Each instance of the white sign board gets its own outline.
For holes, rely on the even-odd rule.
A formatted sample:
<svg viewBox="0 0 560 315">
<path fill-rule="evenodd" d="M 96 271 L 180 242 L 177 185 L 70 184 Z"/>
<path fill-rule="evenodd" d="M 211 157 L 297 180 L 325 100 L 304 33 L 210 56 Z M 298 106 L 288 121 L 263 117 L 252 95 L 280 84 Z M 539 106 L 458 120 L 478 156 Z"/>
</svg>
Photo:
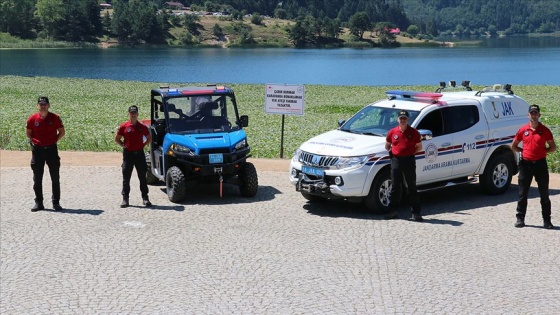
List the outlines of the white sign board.
<svg viewBox="0 0 560 315">
<path fill-rule="evenodd" d="M 305 90 L 303 85 L 282 85 L 266 84 L 265 99 L 265 113 L 275 114 L 304 115 L 304 98 Z"/>
</svg>

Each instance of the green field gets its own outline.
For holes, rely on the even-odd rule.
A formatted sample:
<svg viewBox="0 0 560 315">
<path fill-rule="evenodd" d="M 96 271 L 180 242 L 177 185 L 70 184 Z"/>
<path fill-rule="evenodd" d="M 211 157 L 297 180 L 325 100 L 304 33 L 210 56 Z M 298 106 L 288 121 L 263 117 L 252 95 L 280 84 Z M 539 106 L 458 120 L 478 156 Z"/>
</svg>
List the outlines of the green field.
<svg viewBox="0 0 560 315">
<path fill-rule="evenodd" d="M 134 104 L 139 105 L 141 118 L 149 118 L 149 91 L 167 83 L 57 78 L 41 77 L 0 76 L 0 148 L 7 150 L 28 150 L 29 146 L 25 134 L 25 123 L 28 116 L 36 110 L 36 102 L 39 95 L 47 95 L 51 102 L 51 111 L 61 115 L 66 129 L 66 136 L 59 144 L 60 150 L 85 151 L 120 151 L 113 139 L 117 126 L 127 119 L 127 107 Z M 384 91 L 395 89 L 434 91 L 437 86 L 340 86 L 308 85 L 305 88 L 305 116 L 285 116 L 284 151 L 284 158 L 289 158 L 300 144 L 314 135 L 336 128 L 338 119 L 346 119 L 364 106 L 385 97 Z M 278 158 L 280 154 L 281 115 L 264 114 L 265 86 L 257 84 L 227 84 L 235 90 L 241 114 L 249 115 L 248 139 L 251 146 L 253 156 L 259 158 Z M 513 91 L 529 102 L 541 105 L 543 123 L 551 128 L 558 145 L 560 141 L 560 86 L 514 86 Z M 555 172 L 560 172 L 560 151 L 548 156 L 549 167 Z M 200 85 L 192 82 L 177 85 Z M 473 86 L 475 90 L 483 86 Z"/>
</svg>

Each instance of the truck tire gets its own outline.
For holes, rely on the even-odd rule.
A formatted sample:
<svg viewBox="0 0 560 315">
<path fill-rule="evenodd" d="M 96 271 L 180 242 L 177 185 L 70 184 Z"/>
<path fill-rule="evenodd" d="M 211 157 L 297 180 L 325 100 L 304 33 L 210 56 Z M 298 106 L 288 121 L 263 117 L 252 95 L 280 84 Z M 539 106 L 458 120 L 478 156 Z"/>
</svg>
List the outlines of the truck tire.
<svg viewBox="0 0 560 315">
<path fill-rule="evenodd" d="M 505 192 L 511 183 L 513 172 L 511 161 L 504 154 L 499 154 L 490 158 L 489 162 L 486 166 L 484 172 L 479 176 L 481 191 L 486 194 L 493 195 L 501 194 Z"/>
<path fill-rule="evenodd" d="M 168 197 L 171 202 L 179 202 L 185 198 L 186 194 L 186 182 L 185 177 L 181 169 L 177 166 L 173 166 L 169 168 L 166 174 L 166 188 Z"/>
<path fill-rule="evenodd" d="M 155 176 L 153 175 L 151 167 L 150 155 L 148 154 L 146 154 L 146 161 L 147 167 L 146 176 L 147 184 L 150 185 L 154 185 L 158 183 L 159 181 L 159 179 Z"/>
<path fill-rule="evenodd" d="M 380 172 L 375 178 L 371 186 L 370 190 L 368 194 L 364 199 L 365 208 L 369 211 L 376 213 L 387 213 L 389 210 L 390 193 L 392 186 L 390 175 L 390 170 L 387 169 Z M 400 196 L 397 196 L 397 200 L 393 201 L 397 204 L 401 203 L 400 202 Z"/>
<path fill-rule="evenodd" d="M 245 162 L 243 166 L 240 170 L 238 175 L 240 192 L 242 197 L 252 197 L 256 196 L 258 189 L 258 177 L 256 169 L 252 163 Z"/>
</svg>

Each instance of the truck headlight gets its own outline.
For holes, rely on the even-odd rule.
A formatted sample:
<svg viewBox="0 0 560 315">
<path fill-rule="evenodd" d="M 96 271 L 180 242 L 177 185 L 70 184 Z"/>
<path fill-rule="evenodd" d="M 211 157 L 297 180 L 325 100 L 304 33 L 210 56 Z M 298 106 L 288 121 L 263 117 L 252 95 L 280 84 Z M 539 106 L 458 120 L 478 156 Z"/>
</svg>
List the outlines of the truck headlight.
<svg viewBox="0 0 560 315">
<path fill-rule="evenodd" d="M 297 162 L 298 162 L 302 151 L 298 148 L 294 153 L 294 155 L 292 159 L 292 161 Z"/>
<path fill-rule="evenodd" d="M 184 153 L 191 153 L 191 149 L 185 146 L 178 144 L 172 144 L 171 149 L 177 152 Z"/>
<path fill-rule="evenodd" d="M 247 145 L 246 139 L 243 140 L 239 142 L 235 145 L 235 150 L 239 150 L 246 147 Z"/>
<path fill-rule="evenodd" d="M 366 156 L 348 157 L 341 157 L 336 165 L 337 170 L 338 169 L 351 169 L 358 168 L 365 164 L 373 155 L 364 155 Z"/>
</svg>

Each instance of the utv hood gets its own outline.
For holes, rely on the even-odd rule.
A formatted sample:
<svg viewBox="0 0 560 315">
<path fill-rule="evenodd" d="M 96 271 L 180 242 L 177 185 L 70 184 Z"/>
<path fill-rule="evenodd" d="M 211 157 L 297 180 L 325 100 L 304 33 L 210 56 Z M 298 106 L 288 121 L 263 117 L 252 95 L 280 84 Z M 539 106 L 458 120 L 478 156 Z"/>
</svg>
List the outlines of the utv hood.
<svg viewBox="0 0 560 315">
<path fill-rule="evenodd" d="M 188 134 L 184 135 L 174 134 L 168 134 L 165 139 L 164 143 L 164 147 L 167 148 L 174 143 L 182 145 L 187 147 L 194 151 L 195 154 L 199 154 L 200 150 L 213 149 L 227 149 L 227 151 L 232 152 L 236 144 L 246 138 L 246 133 L 242 130 L 229 133 L 222 132 L 218 133 L 200 134 Z"/>
</svg>

